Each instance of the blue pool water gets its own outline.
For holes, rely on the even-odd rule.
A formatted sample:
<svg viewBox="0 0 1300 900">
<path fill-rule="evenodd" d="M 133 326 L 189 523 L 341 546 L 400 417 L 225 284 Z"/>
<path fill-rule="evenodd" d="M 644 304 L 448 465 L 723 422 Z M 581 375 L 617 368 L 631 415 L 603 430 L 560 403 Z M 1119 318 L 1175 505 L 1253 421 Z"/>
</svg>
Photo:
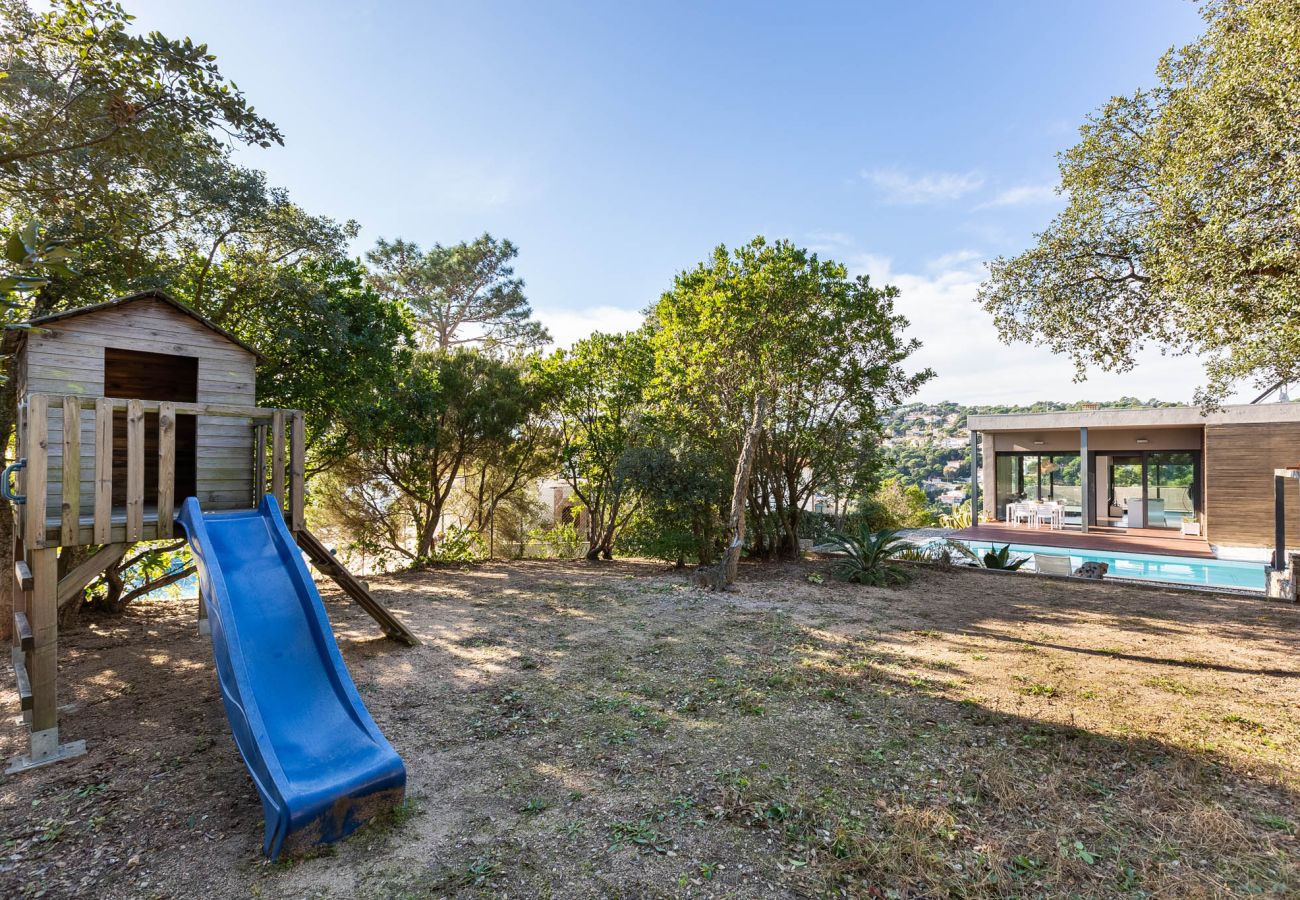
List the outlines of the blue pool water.
<svg viewBox="0 0 1300 900">
<path fill-rule="evenodd" d="M 1265 587 L 1265 564 L 1261 562 L 1179 557 L 1148 554 L 1116 553 L 1102 551 L 1010 544 L 1011 557 L 1030 557 L 1025 567 L 1031 570 L 1033 554 L 1070 556 L 1073 569 L 1087 561 L 1105 562 L 1109 566 L 1107 577 L 1146 580 L 1191 585 L 1264 591 Z M 987 542 L 962 541 L 981 555 L 994 546 Z"/>
</svg>

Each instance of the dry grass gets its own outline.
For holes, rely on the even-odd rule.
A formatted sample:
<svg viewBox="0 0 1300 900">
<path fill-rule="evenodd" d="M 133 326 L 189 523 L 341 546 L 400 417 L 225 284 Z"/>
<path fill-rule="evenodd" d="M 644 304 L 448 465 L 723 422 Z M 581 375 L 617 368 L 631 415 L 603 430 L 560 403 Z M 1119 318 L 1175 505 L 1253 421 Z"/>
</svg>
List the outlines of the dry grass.
<svg viewBox="0 0 1300 900">
<path fill-rule="evenodd" d="M 1296 893 L 1300 717 L 1295 699 L 1299 611 L 1258 600 L 936 572 L 897 592 L 806 580 L 820 565 L 746 568 L 738 590 L 720 597 L 690 590 L 681 576 L 649 564 L 577 564 L 536 561 L 382 579 L 376 588 L 427 643 L 409 651 L 379 640 L 360 612 L 332 597 L 331 616 L 361 695 L 408 765 L 410 802 L 398 814 L 313 857 L 272 866 L 259 859 L 260 809 L 224 725 L 204 643 L 192 634 L 191 609 L 151 603 L 116 621 L 93 622 L 64 641 L 65 735 L 90 739 L 86 759 L 6 781 L 0 789 L 0 826 L 7 841 L 0 881 L 5 895 L 188 896 L 937 896 L 1216 896 Z M 20 732 L 11 728 L 5 750 L 17 750 Z"/>
</svg>

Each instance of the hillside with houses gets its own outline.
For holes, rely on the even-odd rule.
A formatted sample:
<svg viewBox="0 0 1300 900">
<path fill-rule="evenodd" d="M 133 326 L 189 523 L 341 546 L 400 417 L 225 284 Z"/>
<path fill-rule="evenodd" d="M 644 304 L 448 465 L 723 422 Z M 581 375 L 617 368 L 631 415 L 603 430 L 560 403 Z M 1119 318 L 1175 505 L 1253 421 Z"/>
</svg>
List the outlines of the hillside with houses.
<svg viewBox="0 0 1300 900">
<path fill-rule="evenodd" d="M 1122 397 L 1111 401 L 1040 401 L 1027 405 L 989 405 L 967 406 L 951 401 L 930 403 L 916 402 L 896 407 L 885 416 L 882 433 L 882 480 L 897 479 L 906 485 L 920 487 L 938 512 L 967 501 L 969 493 L 970 474 L 970 437 L 967 422 L 968 415 L 1014 413 L 1032 413 L 1111 408 L 1118 409 L 1173 406 L 1178 404 L 1153 398 L 1145 400 L 1134 397 Z"/>
</svg>

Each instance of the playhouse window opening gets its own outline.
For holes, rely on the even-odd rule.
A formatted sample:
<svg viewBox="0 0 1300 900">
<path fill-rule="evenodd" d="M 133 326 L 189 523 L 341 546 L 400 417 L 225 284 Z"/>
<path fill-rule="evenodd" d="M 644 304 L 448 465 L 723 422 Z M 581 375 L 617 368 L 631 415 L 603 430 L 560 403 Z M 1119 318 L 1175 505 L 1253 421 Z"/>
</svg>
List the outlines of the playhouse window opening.
<svg viewBox="0 0 1300 900">
<path fill-rule="evenodd" d="M 186 356 L 108 348 L 104 350 L 105 396 L 114 398 L 197 403 L 198 383 L 198 358 Z M 178 415 L 175 429 L 175 467 L 174 496 L 177 502 L 196 493 L 196 416 Z M 126 411 L 114 411 L 113 426 L 113 506 L 123 506 L 126 502 L 127 472 L 127 440 Z M 146 506 L 152 506 L 156 501 L 159 473 L 159 449 L 158 416 L 155 412 L 145 415 L 144 465 Z"/>
</svg>

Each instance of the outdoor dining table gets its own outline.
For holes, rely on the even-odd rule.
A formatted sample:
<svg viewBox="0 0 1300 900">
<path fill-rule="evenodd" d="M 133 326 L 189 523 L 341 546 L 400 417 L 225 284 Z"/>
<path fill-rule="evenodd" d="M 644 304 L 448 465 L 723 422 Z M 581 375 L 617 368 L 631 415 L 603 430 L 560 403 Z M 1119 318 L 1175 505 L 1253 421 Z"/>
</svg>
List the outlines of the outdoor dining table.
<svg viewBox="0 0 1300 900">
<path fill-rule="evenodd" d="M 1014 525 L 1019 523 L 1020 519 L 1024 518 L 1028 527 L 1038 528 L 1045 521 L 1051 529 L 1064 528 L 1064 505 L 1057 502 L 1035 502 L 1029 501 L 1008 504 L 1007 521 Z"/>
</svg>

